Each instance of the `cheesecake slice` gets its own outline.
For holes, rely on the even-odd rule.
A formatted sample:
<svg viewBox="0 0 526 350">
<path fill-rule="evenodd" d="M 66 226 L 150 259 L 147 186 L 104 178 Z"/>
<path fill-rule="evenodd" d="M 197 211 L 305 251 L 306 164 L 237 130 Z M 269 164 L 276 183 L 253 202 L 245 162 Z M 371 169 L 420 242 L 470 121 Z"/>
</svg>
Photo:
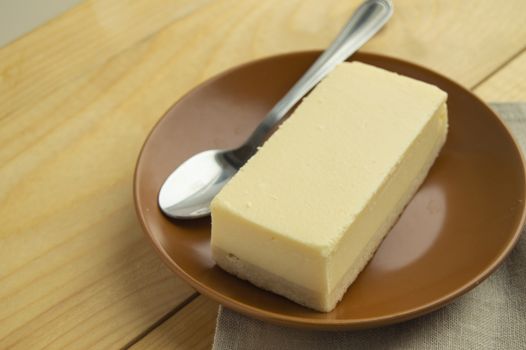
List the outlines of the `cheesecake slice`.
<svg viewBox="0 0 526 350">
<path fill-rule="evenodd" d="M 435 86 L 358 62 L 341 64 L 308 95 L 292 114 L 214 199 L 211 206 L 212 220 L 211 248 L 214 260 L 223 269 L 262 288 L 272 291 L 310 308 L 325 312 L 331 311 L 366 264 L 425 178 L 445 141 L 448 127 L 446 103 L 447 94 Z"/>
</svg>

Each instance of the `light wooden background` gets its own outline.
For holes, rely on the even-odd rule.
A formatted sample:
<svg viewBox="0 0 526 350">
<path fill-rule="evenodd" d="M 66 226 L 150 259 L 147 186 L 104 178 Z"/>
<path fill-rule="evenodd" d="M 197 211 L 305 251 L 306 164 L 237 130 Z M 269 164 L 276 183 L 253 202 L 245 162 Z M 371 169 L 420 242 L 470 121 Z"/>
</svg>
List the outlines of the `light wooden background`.
<svg viewBox="0 0 526 350">
<path fill-rule="evenodd" d="M 164 266 L 142 234 L 134 213 L 132 198 L 132 175 L 138 152 L 148 132 L 165 110 L 185 92 L 200 82 L 229 67 L 257 58 L 285 52 L 326 47 L 359 2 L 344 0 L 268 0 L 264 1 L 248 0 L 88 0 L 59 17 L 0 50 L 0 349 L 81 348 L 211 348 L 218 304 L 198 295 Z M 487 101 L 526 100 L 526 3 L 522 0 L 442 0 L 438 1 L 395 0 L 395 15 L 384 30 L 363 49 L 399 57 L 434 69 L 458 81 Z"/>
</svg>

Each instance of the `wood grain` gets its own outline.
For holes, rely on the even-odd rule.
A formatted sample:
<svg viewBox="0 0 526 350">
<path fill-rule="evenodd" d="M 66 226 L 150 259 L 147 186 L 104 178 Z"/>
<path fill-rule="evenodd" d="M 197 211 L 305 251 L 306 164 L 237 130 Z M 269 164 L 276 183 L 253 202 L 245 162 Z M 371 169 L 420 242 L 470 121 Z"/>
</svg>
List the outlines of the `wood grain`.
<svg viewBox="0 0 526 350">
<path fill-rule="evenodd" d="M 101 71 L 66 84 L 58 94 L 53 94 L 27 109 L 22 109 L 17 118 L 2 122 L 0 137 L 9 146 L 3 147 L 0 190 L 0 216 L 2 220 L 0 254 L 2 258 L 0 300 L 0 348 L 30 348 L 44 346 L 61 348 L 78 341 L 82 348 L 119 346 L 126 343 L 191 294 L 192 290 L 169 272 L 154 254 L 136 222 L 131 192 L 133 167 L 140 145 L 149 126 L 130 125 L 128 117 L 134 109 L 137 117 L 141 111 L 133 106 L 140 98 L 129 104 L 124 100 L 140 89 L 139 82 L 132 83 L 135 77 L 126 76 L 120 68 L 125 67 L 130 71 L 138 55 L 123 55 L 121 59 L 108 62 Z"/>
<path fill-rule="evenodd" d="M 182 310 L 154 330 L 130 348 L 133 350 L 150 349 L 190 349 L 194 350 L 203 349 L 210 349 L 213 339 L 218 308 L 217 303 L 203 296 L 200 296 Z"/>
<path fill-rule="evenodd" d="M 520 101 L 526 101 L 526 51 L 524 51 L 512 60 L 500 70 L 490 77 L 474 90 L 476 94 L 486 101 L 499 101 L 503 102 Z"/>
<path fill-rule="evenodd" d="M 325 47 L 359 1 L 329 0 L 322 7 L 317 0 L 265 1 L 245 1 L 93 0 L 85 3 L 0 51 L 0 204 L 0 348 L 114 348 L 126 345 L 194 292 L 164 267 L 143 236 L 135 218 L 131 190 L 134 163 L 144 138 L 155 122 L 174 101 L 192 87 L 214 74 L 239 63 L 277 53 Z M 522 49 L 526 39 L 526 29 L 521 18 L 521 1 L 396 1 L 396 13 L 389 25 L 365 47 L 369 50 L 402 57 L 438 70 L 468 86 L 473 86 L 496 70 Z M 507 76 L 494 75 L 477 90 L 482 96 L 512 96 L 513 92 L 506 91 L 506 80 L 524 72 L 524 60 L 521 55 L 502 71 Z M 195 330 L 185 319 L 190 316 L 186 309 L 175 315 L 188 334 Z"/>
<path fill-rule="evenodd" d="M 211 67 L 206 70 L 209 75 L 243 61 L 276 53 L 305 49 L 324 48 L 360 1 L 329 0 L 323 7 L 316 0 L 270 1 L 261 2 L 253 0 L 242 1 L 224 0 L 212 2 L 208 0 L 153 0 L 121 1 L 91 0 L 84 3 L 31 34 L 0 50 L 0 96 L 4 97 L 2 112 L 7 113 L 44 96 L 64 83 L 105 62 L 120 52 L 143 40 L 149 39 L 163 29 L 175 29 L 189 25 L 193 30 L 178 32 L 167 45 L 194 37 L 194 45 L 199 47 L 206 40 L 216 45 L 215 53 L 204 58 L 197 47 L 193 55 L 204 59 Z M 471 85 L 525 45 L 526 29 L 521 20 L 521 0 L 513 0 L 497 3 L 491 0 L 479 1 L 414 1 L 395 1 L 395 13 L 386 30 L 366 46 L 366 50 L 397 56 L 430 66 L 457 79 L 467 85 Z M 213 41 L 214 35 L 210 31 L 215 25 L 231 27 L 221 40 Z"/>
<path fill-rule="evenodd" d="M 125 0 L 119 1 L 92 0 L 84 2 L 35 31 L 0 50 L 0 95 L 2 99 L 1 117 L 29 103 L 33 103 L 61 86 L 65 83 L 104 63 L 109 59 L 140 41 L 145 40 L 172 22 L 181 20 L 198 10 L 211 0 Z"/>
</svg>

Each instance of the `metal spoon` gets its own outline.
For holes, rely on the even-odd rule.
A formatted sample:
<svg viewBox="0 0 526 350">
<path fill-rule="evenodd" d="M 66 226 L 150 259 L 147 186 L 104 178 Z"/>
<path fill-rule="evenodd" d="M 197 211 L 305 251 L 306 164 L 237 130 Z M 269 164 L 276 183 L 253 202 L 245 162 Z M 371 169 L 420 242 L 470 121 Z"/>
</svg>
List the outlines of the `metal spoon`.
<svg viewBox="0 0 526 350">
<path fill-rule="evenodd" d="M 272 109 L 243 145 L 235 149 L 229 150 L 210 150 L 199 153 L 193 156 L 180 165 L 165 181 L 160 190 L 158 200 L 160 208 L 167 216 L 178 219 L 191 219 L 205 216 L 210 213 L 209 205 L 212 200 L 221 189 L 247 160 L 253 155 L 272 129 L 303 96 L 307 93 L 337 65 L 345 60 L 365 43 L 385 24 L 392 14 L 393 10 L 391 0 L 367 0 L 356 10 L 349 21 L 328 49 L 325 50 L 309 69 L 291 89 Z"/>
</svg>

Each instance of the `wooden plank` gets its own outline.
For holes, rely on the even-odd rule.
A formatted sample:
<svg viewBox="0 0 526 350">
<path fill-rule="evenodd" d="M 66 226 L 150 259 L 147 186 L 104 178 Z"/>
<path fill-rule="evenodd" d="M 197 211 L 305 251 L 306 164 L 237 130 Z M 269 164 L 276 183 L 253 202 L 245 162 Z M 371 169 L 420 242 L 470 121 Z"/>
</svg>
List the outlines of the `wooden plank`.
<svg viewBox="0 0 526 350">
<path fill-rule="evenodd" d="M 526 33 L 524 28 L 522 15 L 525 3 L 521 1 L 498 2 L 490 1 L 398 1 L 394 0 L 396 12 L 385 31 L 378 39 L 369 43 L 366 47 L 369 50 L 401 58 L 427 66 L 457 81 L 467 87 L 473 87 L 484 77 L 499 69 L 507 60 L 525 47 L 526 41 Z"/>
<path fill-rule="evenodd" d="M 223 0 L 211 3 L 207 0 L 186 0 L 182 1 L 156 0 L 119 1 L 88 0 L 54 21 L 10 45 L 0 50 L 0 95 L 3 101 L 0 117 L 43 97 L 66 82 L 93 68 L 141 40 L 147 40 L 159 30 L 168 26 L 175 32 L 190 19 L 194 23 L 192 31 L 173 35 L 169 44 L 188 39 L 187 34 L 195 38 L 195 56 L 200 56 L 199 44 L 210 39 L 208 35 L 215 25 L 229 25 L 232 29 L 217 44 L 213 54 L 204 60 L 209 66 L 205 72 L 206 76 L 243 61 L 271 54 L 296 50 L 324 48 L 346 20 L 359 1 L 331 0 L 321 8 L 316 0 L 283 2 L 275 0 L 267 2 Z M 489 0 L 473 2 L 452 0 L 432 2 L 414 1 L 395 2 L 396 11 L 386 30 L 366 46 L 366 50 L 393 55 L 433 67 L 469 86 L 475 84 L 480 77 L 492 70 L 523 46 L 526 39 L 526 29 L 521 20 L 521 0 L 512 0 L 500 3 Z M 240 8 L 246 12 L 239 13 Z"/>
<path fill-rule="evenodd" d="M 127 0 L 123 1 L 87 0 L 38 29 L 0 50 L 0 95 L 2 99 L 2 106 L 0 110 L 0 118 L 25 105 L 33 103 L 86 71 L 103 63 L 118 53 L 140 41 L 146 39 L 172 22 L 182 20 L 207 4 L 211 0 Z"/>
<path fill-rule="evenodd" d="M 141 85 L 150 70 L 133 70 L 137 61 L 147 56 L 148 46 L 144 45 L 131 53 L 110 61 L 99 70 L 74 81 L 32 106 L 19 111 L 15 118 L 3 120 L 0 129 L 0 138 L 4 143 L 0 173 L 0 216 L 2 223 L 0 231 L 0 255 L 2 259 L 0 271 L 0 348 L 26 348 L 54 347 L 97 348 L 120 347 L 128 342 L 193 293 L 192 289 L 175 277 L 161 262 L 143 235 L 135 217 L 131 195 L 133 169 L 139 148 L 151 124 L 141 125 L 142 114 L 152 113 L 158 117 L 166 105 L 155 103 L 155 92 L 151 90 L 149 103 L 141 104 Z"/>
<path fill-rule="evenodd" d="M 0 51 L 0 250 L 0 348 L 71 347 L 121 347 L 148 328 L 193 293 L 163 266 L 140 232 L 132 207 L 131 188 L 134 163 L 144 138 L 154 123 L 170 104 L 194 85 L 225 68 L 259 57 L 281 52 L 324 47 L 344 22 L 357 2 L 333 0 L 320 8 L 318 1 L 215 1 L 199 7 L 203 2 L 177 2 L 183 9 L 178 18 L 164 17 L 169 2 L 95 1 L 89 1 L 62 17 Z M 440 70 L 467 85 L 474 84 L 508 59 L 526 39 L 526 29 L 518 19 L 517 2 L 498 3 L 483 0 L 470 8 L 456 1 L 436 3 L 431 17 L 417 0 L 412 7 L 400 2 L 395 18 L 383 32 L 368 45 L 368 49 L 406 57 Z M 131 12 L 125 16 L 115 9 Z"/>
<path fill-rule="evenodd" d="M 475 93 L 484 100 L 487 101 L 501 102 L 526 101 L 526 51 L 524 51 L 495 74 L 488 78 L 485 82 L 475 89 Z"/>
<path fill-rule="evenodd" d="M 130 348 L 133 350 L 150 349 L 155 349 L 159 350 L 166 349 L 210 349 L 213 339 L 218 308 L 217 303 L 203 296 L 200 296 L 175 315 L 162 324 Z"/>
</svg>

